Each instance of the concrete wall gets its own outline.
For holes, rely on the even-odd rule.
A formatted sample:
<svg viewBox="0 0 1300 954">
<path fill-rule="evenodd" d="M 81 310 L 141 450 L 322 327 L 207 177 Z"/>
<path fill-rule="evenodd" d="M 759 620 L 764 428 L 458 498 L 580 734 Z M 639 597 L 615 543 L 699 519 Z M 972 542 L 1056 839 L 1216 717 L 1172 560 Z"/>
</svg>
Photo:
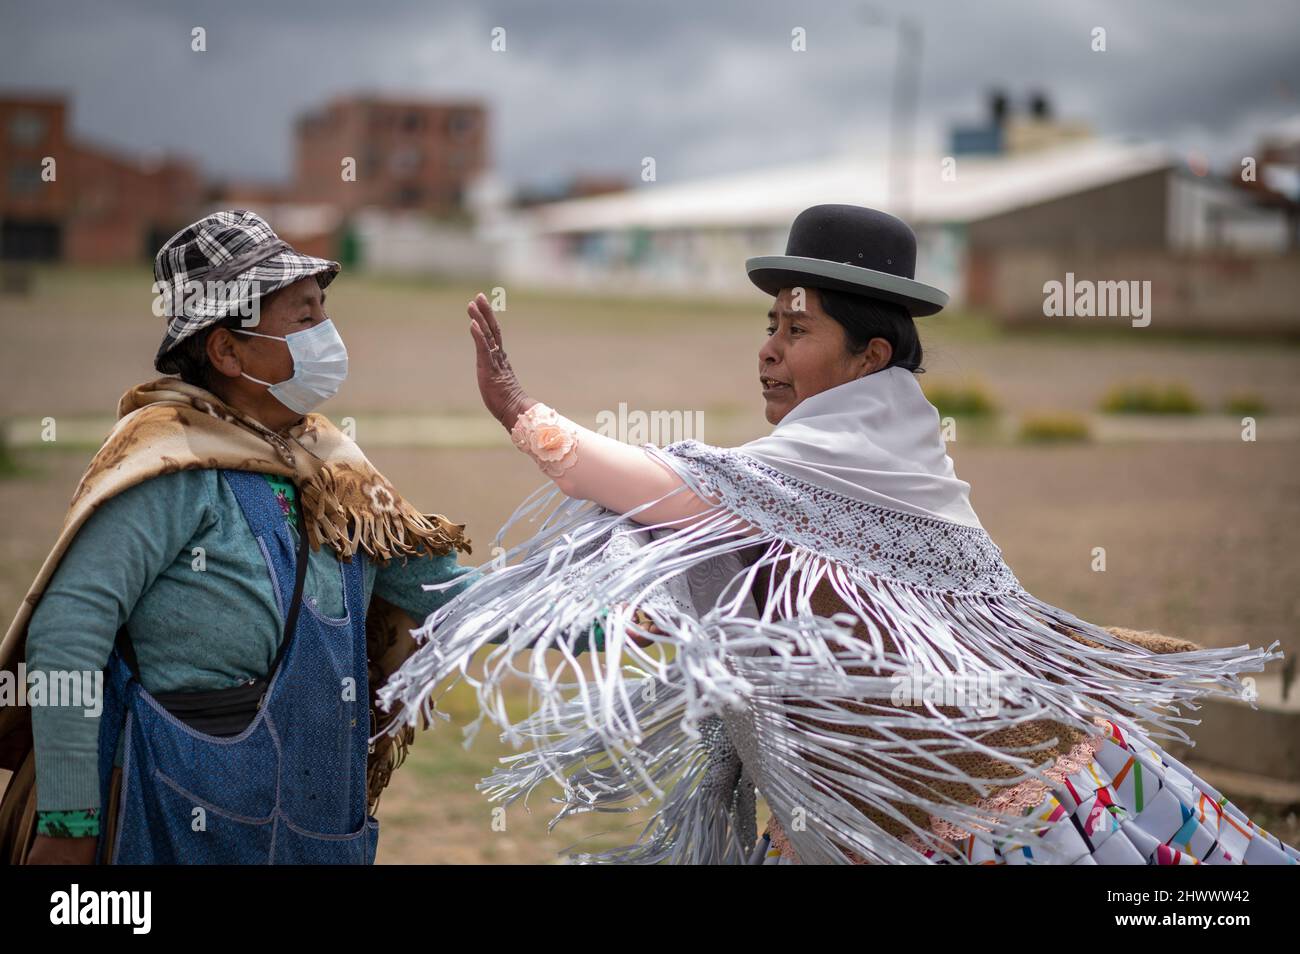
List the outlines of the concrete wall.
<svg viewBox="0 0 1300 954">
<path fill-rule="evenodd" d="M 974 255 L 1007 249 L 1051 248 L 1086 253 L 1118 248 L 1143 248 L 1162 247 L 1166 241 L 1169 170 L 1160 170 L 1150 174 L 1004 213 L 970 224 L 967 229 L 968 248 Z"/>
<path fill-rule="evenodd" d="M 1006 250 L 985 262 L 985 307 L 1004 323 L 1084 329 L 1132 327 L 1130 319 L 1123 317 L 1047 317 L 1043 314 L 1046 281 L 1064 282 L 1069 271 L 1076 281 L 1150 281 L 1151 321 L 1144 332 L 1233 332 L 1300 336 L 1300 254 L 1244 256 L 1221 253 L 1184 254 L 1152 250 L 1113 251 L 1089 255 L 1049 250 Z"/>
<path fill-rule="evenodd" d="M 497 260 L 495 248 L 477 237 L 471 230 L 443 225 L 419 213 L 401 213 L 372 209 L 363 211 L 352 217 L 351 228 L 357 240 L 360 263 L 365 269 L 380 272 L 456 277 L 489 277 L 494 274 Z"/>
</svg>

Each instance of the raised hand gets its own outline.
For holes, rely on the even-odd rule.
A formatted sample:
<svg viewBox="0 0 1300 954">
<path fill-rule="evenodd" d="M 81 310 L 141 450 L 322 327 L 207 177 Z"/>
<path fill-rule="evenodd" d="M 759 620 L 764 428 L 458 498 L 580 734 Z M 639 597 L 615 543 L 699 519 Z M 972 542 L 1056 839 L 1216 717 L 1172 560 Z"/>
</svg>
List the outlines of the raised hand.
<svg viewBox="0 0 1300 954">
<path fill-rule="evenodd" d="M 518 415 L 537 402 L 524 393 L 504 351 L 500 326 L 486 296 L 481 292 L 468 305 L 471 334 L 475 343 L 477 380 L 483 402 L 488 411 L 508 430 L 512 428 Z"/>
</svg>

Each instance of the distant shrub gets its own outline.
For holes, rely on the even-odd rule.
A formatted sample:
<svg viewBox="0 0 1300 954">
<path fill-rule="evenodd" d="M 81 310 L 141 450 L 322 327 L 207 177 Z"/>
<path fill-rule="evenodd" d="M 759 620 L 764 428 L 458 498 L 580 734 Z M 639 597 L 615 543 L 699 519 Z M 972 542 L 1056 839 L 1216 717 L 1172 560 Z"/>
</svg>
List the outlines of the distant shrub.
<svg viewBox="0 0 1300 954">
<path fill-rule="evenodd" d="M 1026 415 L 1021 422 L 1018 436 L 1021 441 L 1030 442 L 1075 442 L 1086 441 L 1091 438 L 1091 430 L 1087 420 L 1083 416 L 1068 412 L 1053 412 Z"/>
<path fill-rule="evenodd" d="M 11 450 L 7 426 L 0 421 L 0 477 L 12 476 L 18 473 L 19 468 Z"/>
<path fill-rule="evenodd" d="M 1108 413 L 1181 414 L 1195 414 L 1201 411 L 1201 405 L 1184 385 L 1174 382 L 1162 384 L 1151 382 L 1133 382 L 1115 386 L 1108 391 L 1101 402 L 1101 409 Z"/>
<path fill-rule="evenodd" d="M 1224 411 L 1229 414 L 1241 416 L 1258 416 L 1267 413 L 1267 407 L 1263 400 L 1256 395 L 1244 392 L 1240 392 L 1229 396 L 1224 402 Z"/>
<path fill-rule="evenodd" d="M 996 408 L 995 404 L 987 390 L 979 383 L 970 383 L 962 385 L 934 385 L 924 389 L 925 396 L 936 408 L 941 416 L 984 416 L 992 414 Z"/>
</svg>

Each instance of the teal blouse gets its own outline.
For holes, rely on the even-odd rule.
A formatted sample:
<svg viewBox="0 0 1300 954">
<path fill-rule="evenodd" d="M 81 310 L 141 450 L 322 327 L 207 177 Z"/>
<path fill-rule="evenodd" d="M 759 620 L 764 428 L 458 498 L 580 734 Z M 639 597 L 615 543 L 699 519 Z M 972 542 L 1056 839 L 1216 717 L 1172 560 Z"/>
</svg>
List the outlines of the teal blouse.
<svg viewBox="0 0 1300 954">
<path fill-rule="evenodd" d="M 92 672 L 104 668 L 121 625 L 129 626 L 143 687 L 151 693 L 229 688 L 267 672 L 278 648 L 281 621 L 263 557 L 232 492 L 215 470 L 192 470 L 154 477 L 113 497 L 89 517 L 66 552 L 29 623 L 27 648 L 27 671 Z M 64 835 L 97 834 L 99 716 L 88 709 L 45 705 L 31 708 L 36 758 L 38 832 Z M 455 554 L 394 560 L 383 566 L 367 561 L 364 584 L 366 602 L 375 593 L 420 621 L 478 578 L 474 569 L 459 565 Z M 339 559 L 325 546 L 311 553 L 303 593 L 324 616 L 343 616 L 344 602 Z M 269 477 L 297 539 L 297 495 L 292 483 Z M 463 577 L 463 583 L 440 591 L 424 591 L 423 585 Z"/>
</svg>

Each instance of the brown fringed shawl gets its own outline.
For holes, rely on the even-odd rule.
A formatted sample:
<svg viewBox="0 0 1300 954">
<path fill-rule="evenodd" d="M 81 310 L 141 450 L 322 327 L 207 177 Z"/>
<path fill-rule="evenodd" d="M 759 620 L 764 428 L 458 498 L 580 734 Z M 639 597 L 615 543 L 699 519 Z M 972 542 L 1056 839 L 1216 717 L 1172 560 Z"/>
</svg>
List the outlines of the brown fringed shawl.
<svg viewBox="0 0 1300 954">
<path fill-rule="evenodd" d="M 357 445 L 323 416 L 312 413 L 286 432 L 275 433 L 209 393 L 170 376 L 132 387 L 119 401 L 117 424 L 94 457 L 76 489 L 56 543 L 43 564 L 0 645 L 0 668 L 16 674 L 24 658 L 28 621 L 70 543 L 91 514 L 114 495 L 153 477 L 182 470 L 218 468 L 272 474 L 292 479 L 298 485 L 304 524 L 314 550 L 328 544 L 346 561 L 359 551 L 379 561 L 425 553 L 472 552 L 462 524 L 417 512 L 371 464 Z M 23 706 L 0 707 L 0 767 L 14 773 L 0 802 L 0 860 L 16 862 L 23 860 L 33 837 L 35 808 L 34 757 L 29 709 Z M 392 718 L 374 705 L 373 692 L 414 651 L 413 620 L 395 606 L 373 597 L 367 611 L 367 643 L 372 707 L 379 730 L 387 729 Z M 367 765 L 367 792 L 371 812 L 415 735 L 412 726 L 377 739 Z"/>
</svg>

